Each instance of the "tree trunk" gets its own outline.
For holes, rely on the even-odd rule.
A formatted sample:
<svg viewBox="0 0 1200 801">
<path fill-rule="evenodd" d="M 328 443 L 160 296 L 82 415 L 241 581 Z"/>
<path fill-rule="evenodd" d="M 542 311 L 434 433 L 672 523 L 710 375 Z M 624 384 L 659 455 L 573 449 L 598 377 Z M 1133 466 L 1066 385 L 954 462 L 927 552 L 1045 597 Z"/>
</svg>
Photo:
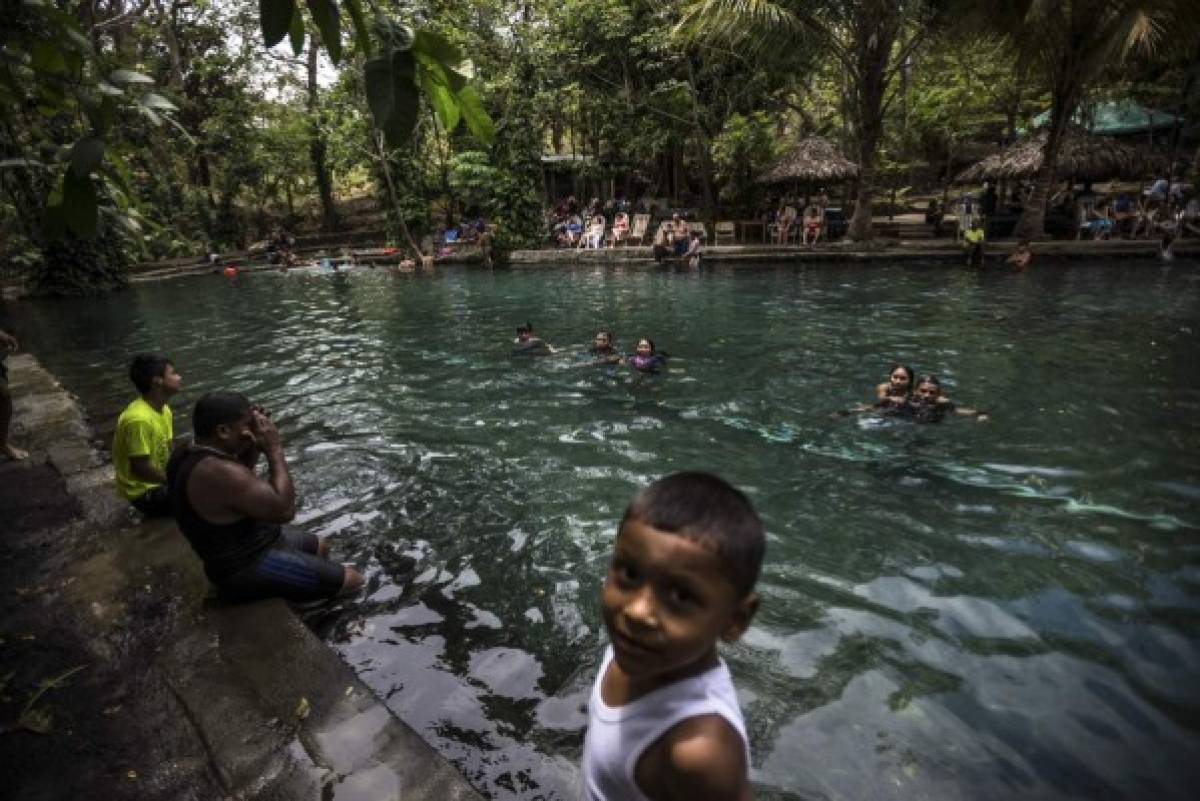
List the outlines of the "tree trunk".
<svg viewBox="0 0 1200 801">
<path fill-rule="evenodd" d="M 424 255 L 412 235 L 406 224 L 391 171 L 387 154 L 383 146 L 383 133 L 376 131 L 372 138 L 376 148 L 376 153 L 384 176 L 390 199 L 397 222 L 403 236 L 415 254 L 417 259 L 422 259 Z"/>
<path fill-rule="evenodd" d="M 872 211 L 871 203 L 875 182 L 877 152 L 882 133 L 882 107 L 886 84 L 886 71 L 899 27 L 899 11 L 896 4 L 890 2 L 864 3 L 856 22 L 854 36 L 854 47 L 857 75 L 856 102 L 851 106 L 856 116 L 855 125 L 857 130 L 859 166 L 856 207 L 848 229 L 847 238 L 858 243 L 873 239 Z"/>
<path fill-rule="evenodd" d="M 1053 98 L 1051 118 L 1043 151 L 1043 164 L 1035 175 L 1033 190 L 1014 229 L 1013 236 L 1019 240 L 1031 240 L 1045 238 L 1045 212 L 1049 188 L 1055 178 L 1058 155 L 1066 128 L 1074 107 L 1074 99 L 1064 92 L 1062 96 Z"/>
<path fill-rule="evenodd" d="M 309 117 L 310 135 L 310 158 L 319 194 L 322 212 L 321 227 L 324 232 L 335 231 L 338 227 L 337 213 L 332 190 L 332 183 L 326 161 L 327 145 L 320 126 L 319 97 L 319 88 L 317 80 L 317 58 L 319 50 L 319 44 L 314 31 L 311 35 L 307 61 L 307 109 Z"/>
</svg>

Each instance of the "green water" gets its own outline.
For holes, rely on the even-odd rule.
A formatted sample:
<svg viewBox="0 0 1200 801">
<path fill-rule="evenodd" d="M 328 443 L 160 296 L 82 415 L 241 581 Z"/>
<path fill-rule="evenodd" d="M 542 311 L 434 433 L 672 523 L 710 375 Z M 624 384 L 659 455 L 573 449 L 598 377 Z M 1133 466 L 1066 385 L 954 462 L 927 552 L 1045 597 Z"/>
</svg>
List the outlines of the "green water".
<svg viewBox="0 0 1200 801">
<path fill-rule="evenodd" d="M 583 721 L 580 709 L 602 641 L 597 596 L 616 521 L 638 486 L 669 471 L 695 467 L 718 472 L 751 494 L 770 531 L 761 614 L 743 642 L 726 650 L 750 728 L 756 798 L 1191 798 L 1200 774 L 1200 413 L 1200 269 L 1177 264 L 1038 265 L 1024 276 L 927 266 L 771 268 L 680 274 L 610 268 L 398 276 L 383 274 L 248 276 L 236 287 L 215 276 L 149 285 L 96 301 L 8 305 L 6 315 L 32 350 L 86 401 L 103 436 L 131 391 L 122 372 L 131 352 L 154 347 L 174 357 L 187 387 L 174 408 L 184 429 L 190 402 L 206 389 L 238 389 L 275 410 L 302 499 L 301 522 L 370 576 L 364 595 L 312 623 L 398 714 L 496 798 L 570 798 Z M 895 359 L 941 376 L 952 399 L 990 411 L 989 423 L 956 418 L 936 426 L 830 419 L 829 412 L 866 399 Z M 511 329 L 528 319 L 554 344 L 579 351 L 599 324 L 613 328 L 622 348 L 646 333 L 671 355 L 669 374 L 642 379 L 620 369 L 577 369 L 570 354 L 535 360 L 510 357 Z"/>
</svg>

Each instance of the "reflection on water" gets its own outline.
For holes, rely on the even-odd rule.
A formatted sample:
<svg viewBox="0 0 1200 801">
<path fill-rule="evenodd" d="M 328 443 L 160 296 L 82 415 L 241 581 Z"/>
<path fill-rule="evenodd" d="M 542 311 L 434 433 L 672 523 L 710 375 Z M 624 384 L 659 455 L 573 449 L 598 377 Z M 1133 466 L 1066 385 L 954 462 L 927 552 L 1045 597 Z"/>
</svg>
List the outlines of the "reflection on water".
<svg viewBox="0 0 1200 801">
<path fill-rule="evenodd" d="M 615 269 L 436 275 L 247 275 L 238 287 L 207 277 L 137 288 L 101 301 L 23 304 L 6 310 L 28 346 L 87 402 L 104 437 L 130 391 L 122 372 L 131 352 L 155 347 L 173 355 L 188 386 L 177 410 L 208 389 L 237 387 L 275 411 L 303 501 L 302 525 L 326 536 L 370 577 L 364 595 L 312 623 L 395 711 L 495 798 L 571 798 L 583 720 L 581 708 L 601 641 L 597 593 L 616 520 L 638 486 L 670 470 L 714 469 L 751 493 L 770 529 L 762 614 L 743 642 L 727 650 L 751 732 L 757 798 L 1186 798 L 1200 778 L 1200 642 L 1200 461 L 1200 373 L 1196 372 L 1200 271 L 1178 264 L 1045 267 L 1016 277 L 928 267 L 718 270 L 698 276 Z M 953 419 L 935 426 L 829 418 L 830 412 L 866 398 L 894 360 L 940 375 L 953 398 L 991 413 L 990 423 Z M 513 326 L 528 319 L 554 344 L 583 349 L 596 326 L 611 326 L 624 348 L 646 334 L 673 357 L 668 375 L 641 378 L 619 369 L 578 369 L 571 356 L 514 359 L 507 345 Z"/>
</svg>

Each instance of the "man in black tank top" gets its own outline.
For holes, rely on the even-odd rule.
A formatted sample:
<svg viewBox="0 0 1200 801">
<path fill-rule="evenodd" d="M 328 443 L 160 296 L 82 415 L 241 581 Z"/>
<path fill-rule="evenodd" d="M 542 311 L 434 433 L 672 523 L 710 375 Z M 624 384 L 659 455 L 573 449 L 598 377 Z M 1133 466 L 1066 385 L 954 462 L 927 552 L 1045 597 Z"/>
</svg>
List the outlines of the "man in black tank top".
<svg viewBox="0 0 1200 801">
<path fill-rule="evenodd" d="M 168 462 L 167 475 L 173 510 L 179 527 L 204 564 L 207 577 L 227 596 L 245 600 L 274 597 L 303 602 L 358 591 L 364 580 L 357 570 L 325 559 L 328 545 L 313 535 L 281 527 L 295 516 L 295 494 L 277 429 L 264 412 L 238 393 L 219 392 L 207 394 L 196 403 L 193 415 L 194 444 L 176 451 Z M 260 454 L 266 456 L 269 474 L 265 481 L 252 472 Z"/>
</svg>

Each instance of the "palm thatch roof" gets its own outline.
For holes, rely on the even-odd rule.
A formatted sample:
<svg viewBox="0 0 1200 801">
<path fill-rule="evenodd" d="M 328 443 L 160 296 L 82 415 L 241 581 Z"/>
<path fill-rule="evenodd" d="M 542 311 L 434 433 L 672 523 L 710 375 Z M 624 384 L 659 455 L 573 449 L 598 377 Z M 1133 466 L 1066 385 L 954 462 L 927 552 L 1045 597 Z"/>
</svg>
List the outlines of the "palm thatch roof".
<svg viewBox="0 0 1200 801">
<path fill-rule="evenodd" d="M 810 136 L 800 141 L 769 170 L 758 179 L 761 184 L 832 183 L 853 178 L 858 175 L 858 165 L 842 156 L 831 142 L 821 136 Z"/>
<path fill-rule="evenodd" d="M 1092 135 L 1073 127 L 1065 133 L 1059 152 L 1056 172 L 1060 177 L 1084 180 L 1095 180 L 1120 177 L 1143 178 L 1156 169 L 1156 159 L 1144 150 L 1110 138 Z M 960 173 L 955 179 L 955 183 L 973 183 L 985 180 L 1031 178 L 1042 166 L 1047 132 L 1043 132 L 1022 139 L 1005 149 L 986 158 Z"/>
</svg>

